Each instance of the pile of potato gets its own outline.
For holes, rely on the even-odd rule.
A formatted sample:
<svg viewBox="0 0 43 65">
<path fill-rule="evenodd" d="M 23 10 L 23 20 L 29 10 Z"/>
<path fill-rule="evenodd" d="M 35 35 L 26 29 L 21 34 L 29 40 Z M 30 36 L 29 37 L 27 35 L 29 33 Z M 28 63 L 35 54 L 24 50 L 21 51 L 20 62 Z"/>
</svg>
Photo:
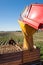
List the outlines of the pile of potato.
<svg viewBox="0 0 43 65">
<path fill-rule="evenodd" d="M 23 50 L 17 45 L 3 45 L 1 46 L 0 47 L 0 54 L 10 53 L 13 52 L 18 52 Z"/>
</svg>

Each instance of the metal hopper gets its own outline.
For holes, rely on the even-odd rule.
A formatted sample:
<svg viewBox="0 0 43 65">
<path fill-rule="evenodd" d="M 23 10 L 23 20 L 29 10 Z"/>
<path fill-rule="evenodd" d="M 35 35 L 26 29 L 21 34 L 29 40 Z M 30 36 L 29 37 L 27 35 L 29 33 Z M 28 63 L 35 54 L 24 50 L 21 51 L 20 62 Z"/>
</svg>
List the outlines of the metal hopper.
<svg viewBox="0 0 43 65">
<path fill-rule="evenodd" d="M 22 14 L 21 15 L 19 21 L 20 26 L 22 30 L 24 37 L 23 49 L 26 50 L 24 49 L 32 50 L 34 48 L 33 39 L 33 34 L 39 29 L 41 29 L 42 31 L 43 27 L 43 4 L 33 4 L 31 5 L 26 7 Z"/>
</svg>

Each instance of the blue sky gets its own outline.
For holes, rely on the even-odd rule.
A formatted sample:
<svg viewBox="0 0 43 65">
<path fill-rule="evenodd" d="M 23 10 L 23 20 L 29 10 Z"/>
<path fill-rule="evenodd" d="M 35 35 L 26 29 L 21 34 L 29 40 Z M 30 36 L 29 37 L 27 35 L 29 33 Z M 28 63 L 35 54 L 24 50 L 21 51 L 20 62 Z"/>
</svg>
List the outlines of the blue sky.
<svg viewBox="0 0 43 65">
<path fill-rule="evenodd" d="M 18 21 L 20 14 L 23 10 L 25 7 L 25 6 L 29 5 L 33 3 L 43 3 L 43 0 L 0 0 L 0 31 L 13 31 L 20 30 L 20 25 L 19 27 Z"/>
</svg>

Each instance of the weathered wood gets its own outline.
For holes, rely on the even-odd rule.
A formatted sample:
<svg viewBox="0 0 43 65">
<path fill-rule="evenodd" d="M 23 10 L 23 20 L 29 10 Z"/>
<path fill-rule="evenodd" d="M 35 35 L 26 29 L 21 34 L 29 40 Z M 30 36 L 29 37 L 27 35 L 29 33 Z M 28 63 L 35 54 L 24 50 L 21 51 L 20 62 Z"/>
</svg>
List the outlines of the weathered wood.
<svg viewBox="0 0 43 65">
<path fill-rule="evenodd" d="M 30 51 L 23 51 L 23 63 L 30 62 L 38 60 L 40 60 L 40 53 L 39 49 L 35 49 L 35 50 L 28 52 Z"/>
<path fill-rule="evenodd" d="M 1 65 L 20 65 L 21 64 L 21 60 L 16 60 L 18 61 L 14 61 L 5 63 L 0 64 Z"/>
<path fill-rule="evenodd" d="M 0 54 L 0 63 L 4 63 L 13 62 L 14 60 L 14 62 L 18 60 L 23 60 L 21 59 L 22 57 L 22 52 L 15 52 L 17 53 L 12 53 L 4 54 Z"/>
<path fill-rule="evenodd" d="M 19 65 L 25 63 L 32 62 L 38 60 L 40 60 L 40 53 L 39 49 L 35 49 L 32 51 L 26 50 L 18 52 L 11 53 L 1 54 L 0 55 L 0 65 Z"/>
</svg>

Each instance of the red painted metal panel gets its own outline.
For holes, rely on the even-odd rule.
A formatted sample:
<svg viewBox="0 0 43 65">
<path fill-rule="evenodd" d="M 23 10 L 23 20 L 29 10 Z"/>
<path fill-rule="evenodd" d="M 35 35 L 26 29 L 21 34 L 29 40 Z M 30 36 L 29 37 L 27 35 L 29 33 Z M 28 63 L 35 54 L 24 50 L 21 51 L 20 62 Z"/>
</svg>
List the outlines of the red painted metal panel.
<svg viewBox="0 0 43 65">
<path fill-rule="evenodd" d="M 43 27 L 43 4 L 32 4 L 32 5 L 27 7 L 24 11 L 21 16 L 23 21 L 23 23 L 24 21 L 26 25 L 27 24 L 32 27 L 36 29 L 42 29 Z"/>
</svg>

